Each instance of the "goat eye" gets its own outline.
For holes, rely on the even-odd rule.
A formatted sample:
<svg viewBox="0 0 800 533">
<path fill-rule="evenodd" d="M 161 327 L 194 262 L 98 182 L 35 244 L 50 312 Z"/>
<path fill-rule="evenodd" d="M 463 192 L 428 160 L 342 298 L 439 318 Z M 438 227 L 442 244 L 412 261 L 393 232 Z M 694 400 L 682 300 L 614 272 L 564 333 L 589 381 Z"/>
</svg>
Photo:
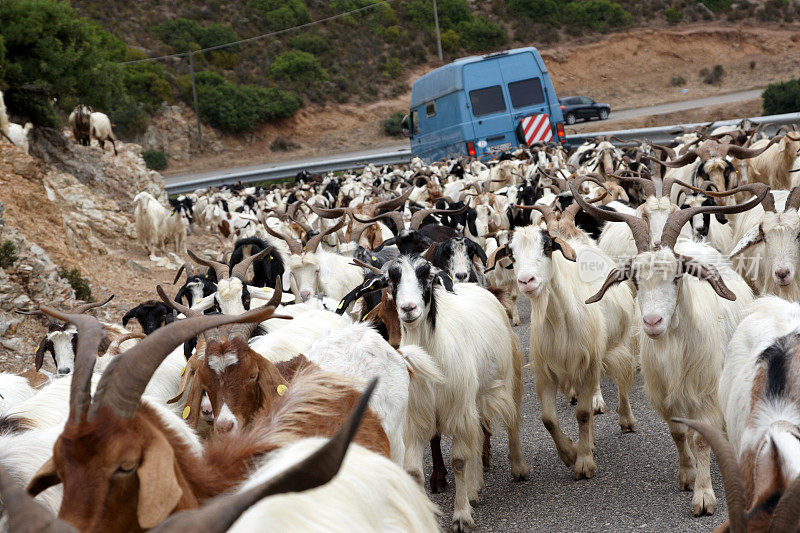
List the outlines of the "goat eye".
<svg viewBox="0 0 800 533">
<path fill-rule="evenodd" d="M 128 474 L 134 471 L 138 467 L 138 463 L 134 462 L 126 462 L 119 465 L 116 470 L 114 474 Z"/>
<path fill-rule="evenodd" d="M 259 374 L 255 373 L 251 375 L 250 375 L 248 379 L 248 382 L 252 382 L 255 381 Z"/>
</svg>

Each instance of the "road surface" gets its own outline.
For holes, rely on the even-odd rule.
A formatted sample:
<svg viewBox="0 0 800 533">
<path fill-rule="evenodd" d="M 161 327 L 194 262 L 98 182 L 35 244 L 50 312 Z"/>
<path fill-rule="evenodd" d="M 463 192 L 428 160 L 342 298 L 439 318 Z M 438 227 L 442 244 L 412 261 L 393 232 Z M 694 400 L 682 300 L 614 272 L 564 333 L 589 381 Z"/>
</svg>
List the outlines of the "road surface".
<svg viewBox="0 0 800 533">
<path fill-rule="evenodd" d="M 550 532 L 708 532 L 728 518 L 721 480 L 715 461 L 712 456 L 712 479 L 718 502 L 717 513 L 711 517 L 693 518 L 691 512 L 691 492 L 679 492 L 677 478 L 677 454 L 666 424 L 651 408 L 643 390 L 641 374 L 637 376 L 631 396 L 632 409 L 637 419 L 637 432 L 621 435 L 616 416 L 617 397 L 615 385 L 605 379 L 602 388 L 608 412 L 595 418 L 597 475 L 591 480 L 573 481 L 572 472 L 558 458 L 551 438 L 542 425 L 533 371 L 527 368 L 523 374 L 525 390 L 522 405 L 523 423 L 521 432 L 523 452 L 531 471 L 530 481 L 512 483 L 507 458 L 507 440 L 503 427 L 495 427 L 492 439 L 492 466 L 485 476 L 485 488 L 473 513 L 478 533 L 535 531 Z M 442 446 L 448 468 L 448 489 L 445 493 L 430 496 L 443 512 L 441 526 L 448 531 L 453 510 L 454 482 L 449 463 L 449 439 L 442 438 Z M 574 439 L 578 436 L 573 407 L 559 394 L 559 417 L 565 432 Z M 521 341 L 526 358 L 529 352 L 529 325 L 530 304 L 522 296 L 519 301 L 523 326 L 514 328 Z M 426 480 L 430 473 L 430 452 L 426 456 Z"/>
<path fill-rule="evenodd" d="M 164 181 L 167 188 L 173 187 L 183 183 L 205 178 L 221 177 L 227 174 L 236 174 L 248 171 L 273 169 L 288 166 L 300 166 L 323 162 L 335 158 L 352 158 L 365 157 L 408 148 L 410 144 L 406 141 L 368 150 L 356 152 L 333 154 L 320 157 L 304 158 L 278 162 L 184 174 L 164 175 Z M 606 122 L 669 113 L 691 109 L 749 100 L 759 97 L 761 93 L 760 89 L 739 92 L 704 98 L 668 103 L 645 107 L 613 111 Z M 569 128 L 576 128 L 580 133 L 580 126 L 587 123 L 579 123 Z"/>
</svg>

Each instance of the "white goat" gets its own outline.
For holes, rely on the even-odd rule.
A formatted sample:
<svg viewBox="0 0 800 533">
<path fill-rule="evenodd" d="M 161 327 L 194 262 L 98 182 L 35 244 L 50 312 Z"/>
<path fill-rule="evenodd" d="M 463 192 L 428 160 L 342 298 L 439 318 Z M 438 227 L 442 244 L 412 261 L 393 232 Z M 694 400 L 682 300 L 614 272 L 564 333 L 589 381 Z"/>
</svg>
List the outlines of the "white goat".
<svg viewBox="0 0 800 533">
<path fill-rule="evenodd" d="M 706 244 L 678 240 L 682 228 L 693 216 L 703 213 L 737 213 L 752 208 L 766 195 L 767 188 L 759 184 L 739 187 L 736 192 L 754 192 L 760 195 L 749 202 L 736 206 L 701 206 L 673 212 L 666 220 L 657 246 L 651 246 L 653 228 L 644 219 L 633 216 L 614 216 L 587 203 L 581 198 L 575 198 L 587 212 L 600 219 L 624 221 L 629 225 L 636 242 L 638 254 L 610 272 L 599 292 L 589 299 L 588 303 L 599 301 L 611 286 L 630 279 L 636 285 L 636 298 L 642 318 L 642 329 L 639 335 L 645 390 L 654 408 L 668 424 L 679 455 L 679 483 L 681 490 L 694 489 L 692 505 L 694 515 L 713 514 L 716 504 L 710 476 L 710 452 L 707 441 L 698 433 L 688 442 L 685 426 L 673 421 L 673 417 L 687 415 L 717 427 L 722 427 L 722 417 L 717 400 L 717 388 L 726 346 L 753 295 L 746 283 L 724 260 L 721 254 Z"/>
<path fill-rule="evenodd" d="M 10 142 L 19 147 L 27 153 L 29 152 L 29 147 L 28 134 L 33 127 L 32 123 L 28 122 L 23 126 L 9 121 L 6 107 L 4 101 L 3 93 L 0 90 L 0 131 Z"/>
<path fill-rule="evenodd" d="M 583 279 L 575 262 L 577 253 L 609 271 L 611 263 L 585 233 L 575 227 L 574 218 L 579 209 L 578 204 L 573 204 L 559 217 L 552 209 L 541 207 L 547 230 L 530 225 L 516 230 L 510 242 L 495 253 L 494 260 L 507 255 L 513 259 L 516 278 L 520 291 L 531 301 L 530 357 L 536 369 L 537 384 L 536 388 L 542 409 L 542 421 L 554 440 L 559 457 L 568 466 L 573 468 L 577 479 L 594 477 L 595 472 L 593 415 L 605 410 L 599 386 L 602 372 L 617 381 L 619 391 L 619 424 L 623 432 L 635 431 L 635 419 L 630 409 L 629 394 L 636 368 L 633 340 L 635 314 L 632 294 L 628 287 L 617 287 L 602 306 L 588 306 L 583 300 L 599 287 L 600 277 L 589 280 Z M 563 433 L 556 413 L 555 400 L 559 388 L 563 391 L 576 391 L 578 400 L 575 414 L 580 428 L 577 446 Z"/>
<path fill-rule="evenodd" d="M 162 241 L 162 235 L 168 214 L 167 210 L 149 193 L 144 191 L 137 194 L 134 198 L 133 203 L 135 207 L 134 214 L 137 233 L 137 238 L 140 244 L 145 247 L 151 256 L 155 255 L 156 250 L 160 245 Z"/>
<path fill-rule="evenodd" d="M 114 149 L 114 154 L 117 155 L 116 143 L 117 139 L 112 130 L 111 122 L 108 116 L 100 112 L 92 112 L 90 115 L 90 128 L 91 136 L 97 140 L 100 146 L 101 150 L 104 150 L 105 142 L 110 141 Z"/>
<path fill-rule="evenodd" d="M 451 459 L 456 485 L 453 525 L 454 531 L 464 531 L 474 526 L 470 501 L 477 501 L 483 478 L 481 459 L 481 427 L 489 428 L 498 416 L 507 428 L 512 477 L 517 480 L 527 479 L 530 471 L 523 457 L 519 438 L 520 408 L 522 389 L 521 371 L 523 355 L 502 306 L 490 292 L 474 284 L 462 283 L 453 285 L 447 277 L 423 258 L 402 256 L 385 265 L 382 274 L 361 284 L 364 293 L 390 286 L 401 323 L 401 347 L 413 344 L 421 347 L 428 352 L 444 376 L 444 383 L 433 386 L 429 380 L 412 380 L 409 395 L 409 413 L 405 432 L 406 446 L 405 468 L 421 483 L 423 478 L 423 449 L 435 435 L 453 435 Z"/>
</svg>

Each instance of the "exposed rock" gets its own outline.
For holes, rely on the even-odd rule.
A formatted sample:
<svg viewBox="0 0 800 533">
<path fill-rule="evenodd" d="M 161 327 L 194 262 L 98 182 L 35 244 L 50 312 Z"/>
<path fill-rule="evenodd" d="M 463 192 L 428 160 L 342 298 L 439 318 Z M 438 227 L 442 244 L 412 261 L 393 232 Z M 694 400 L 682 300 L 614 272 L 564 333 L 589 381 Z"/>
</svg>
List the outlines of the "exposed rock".
<svg viewBox="0 0 800 533">
<path fill-rule="evenodd" d="M 142 140 L 142 146 L 147 149 L 163 150 L 168 158 L 178 161 L 189 161 L 192 154 L 200 152 L 197 140 L 197 123 L 192 112 L 183 104 L 169 106 L 164 104 L 151 119 Z M 202 125 L 202 143 L 203 151 L 212 151 L 216 153 L 223 151 L 224 147 L 218 138 L 217 133 L 210 127 Z"/>
</svg>

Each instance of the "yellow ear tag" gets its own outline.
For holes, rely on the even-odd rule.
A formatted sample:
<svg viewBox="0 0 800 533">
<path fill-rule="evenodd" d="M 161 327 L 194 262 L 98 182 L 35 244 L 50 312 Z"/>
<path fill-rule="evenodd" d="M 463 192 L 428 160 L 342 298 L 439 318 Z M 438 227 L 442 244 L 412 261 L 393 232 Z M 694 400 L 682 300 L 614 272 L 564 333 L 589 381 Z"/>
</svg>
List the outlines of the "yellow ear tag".
<svg viewBox="0 0 800 533">
<path fill-rule="evenodd" d="M 277 386 L 277 389 L 276 389 L 279 396 L 283 396 L 286 392 L 288 389 L 289 388 L 285 385 L 282 384 Z"/>
<path fill-rule="evenodd" d="M 337 309 L 341 309 L 342 308 L 344 304 L 344 300 L 342 300 L 339 304 L 337 308 Z"/>
<path fill-rule="evenodd" d="M 185 366 L 181 369 L 180 374 L 181 378 L 183 376 L 185 372 L 186 366 Z"/>
<path fill-rule="evenodd" d="M 371 255 L 371 257 L 373 261 L 377 261 L 377 257 L 373 255 L 372 257 Z"/>
<path fill-rule="evenodd" d="M 190 413 L 190 406 L 187 405 L 184 409 L 182 413 L 182 417 L 183 419 L 187 419 Z"/>
</svg>

